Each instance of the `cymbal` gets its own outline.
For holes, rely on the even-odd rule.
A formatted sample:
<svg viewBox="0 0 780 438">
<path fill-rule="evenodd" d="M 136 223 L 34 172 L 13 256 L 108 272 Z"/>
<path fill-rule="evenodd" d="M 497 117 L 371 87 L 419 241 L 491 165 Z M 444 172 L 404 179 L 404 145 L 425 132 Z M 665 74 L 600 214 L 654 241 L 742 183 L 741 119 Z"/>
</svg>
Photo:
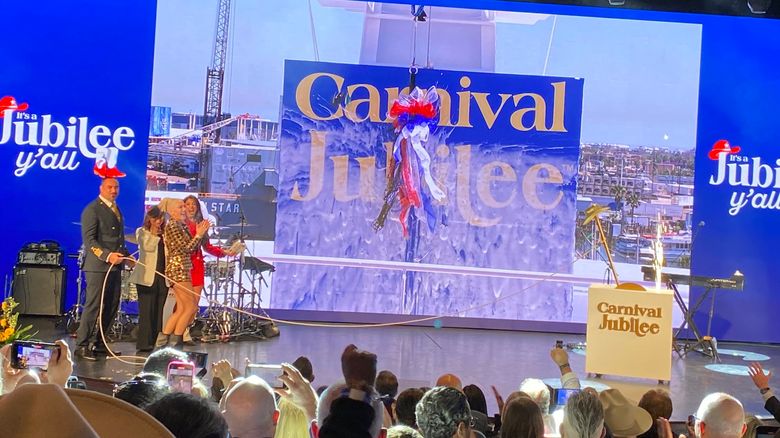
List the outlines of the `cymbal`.
<svg viewBox="0 0 780 438">
<path fill-rule="evenodd" d="M 126 242 L 132 243 L 134 244 L 138 244 L 137 239 L 135 234 L 125 234 L 124 238 Z"/>
</svg>

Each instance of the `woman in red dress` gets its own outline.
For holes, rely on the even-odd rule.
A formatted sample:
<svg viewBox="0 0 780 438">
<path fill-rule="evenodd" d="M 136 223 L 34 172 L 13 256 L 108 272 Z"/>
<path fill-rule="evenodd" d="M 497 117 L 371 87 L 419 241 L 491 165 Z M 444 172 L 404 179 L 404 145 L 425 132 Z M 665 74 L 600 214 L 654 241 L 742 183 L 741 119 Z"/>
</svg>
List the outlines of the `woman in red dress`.
<svg viewBox="0 0 780 438">
<path fill-rule="evenodd" d="M 230 251 L 211 244 L 207 235 L 201 240 L 201 244 L 192 252 L 191 257 L 192 266 L 191 275 L 193 291 L 197 294 L 198 303 L 204 286 L 205 266 L 203 251 L 205 251 L 209 254 L 217 258 L 236 255 Z M 204 220 L 199 200 L 195 196 L 191 195 L 184 198 L 184 202 L 188 218 L 187 223 L 191 234 L 195 234 L 197 224 Z M 185 342 L 192 340 L 186 333 L 185 338 Z"/>
</svg>

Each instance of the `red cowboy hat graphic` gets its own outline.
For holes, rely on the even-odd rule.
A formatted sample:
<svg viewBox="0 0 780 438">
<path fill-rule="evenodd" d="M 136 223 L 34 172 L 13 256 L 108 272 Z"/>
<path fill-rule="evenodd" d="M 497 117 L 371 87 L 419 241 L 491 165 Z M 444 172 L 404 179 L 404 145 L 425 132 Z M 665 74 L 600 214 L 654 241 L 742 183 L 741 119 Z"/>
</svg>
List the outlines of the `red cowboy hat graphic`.
<svg viewBox="0 0 780 438">
<path fill-rule="evenodd" d="M 0 118 L 4 117 L 4 113 L 6 110 L 21 111 L 26 111 L 30 106 L 26 103 L 18 104 L 15 98 L 11 96 L 5 96 L 0 99 Z"/>
<path fill-rule="evenodd" d="M 713 146 L 711 150 L 708 154 L 709 159 L 717 161 L 721 153 L 732 154 L 738 154 L 741 150 L 741 146 L 731 146 L 727 140 L 720 139 Z"/>
</svg>

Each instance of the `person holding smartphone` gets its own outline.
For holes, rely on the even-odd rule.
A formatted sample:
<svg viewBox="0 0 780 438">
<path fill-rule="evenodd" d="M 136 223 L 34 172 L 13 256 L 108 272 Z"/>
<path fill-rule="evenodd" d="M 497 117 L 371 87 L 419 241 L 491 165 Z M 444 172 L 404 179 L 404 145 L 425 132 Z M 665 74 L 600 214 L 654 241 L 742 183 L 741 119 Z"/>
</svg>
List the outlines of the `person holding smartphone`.
<svg viewBox="0 0 780 438">
<path fill-rule="evenodd" d="M 58 340 L 53 345 L 45 369 L 38 372 L 27 369 L 22 369 L 14 367 L 15 362 L 12 357 L 13 352 L 24 348 L 24 346 L 9 344 L 0 348 L 0 356 L 2 364 L 2 376 L 0 388 L 2 394 L 7 394 L 16 388 L 19 384 L 28 383 L 50 383 L 65 387 L 73 371 L 73 363 L 71 351 L 67 344 L 63 340 Z M 26 341 L 17 341 L 23 345 Z M 26 342 L 30 344 L 34 342 Z"/>
<path fill-rule="evenodd" d="M 160 273 L 165 272 L 165 248 L 163 233 L 165 223 L 163 213 L 159 207 L 155 206 L 146 213 L 142 226 L 137 229 L 135 233 L 139 250 L 139 261 L 128 280 L 136 285 L 138 292 L 139 317 L 136 347 L 138 351 L 145 352 L 150 351 L 155 347 L 165 346 L 169 338 L 161 333 L 163 322 L 163 310 L 168 291 L 168 287 L 164 278 Z"/>
</svg>

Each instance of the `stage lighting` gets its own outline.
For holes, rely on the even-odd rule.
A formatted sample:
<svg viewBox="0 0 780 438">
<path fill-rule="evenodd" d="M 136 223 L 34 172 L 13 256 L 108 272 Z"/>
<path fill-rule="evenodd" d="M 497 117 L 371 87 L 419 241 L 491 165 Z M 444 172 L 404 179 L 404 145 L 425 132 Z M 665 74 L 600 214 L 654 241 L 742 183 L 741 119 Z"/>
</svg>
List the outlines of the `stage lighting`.
<svg viewBox="0 0 780 438">
<path fill-rule="evenodd" d="M 610 5 L 613 6 L 621 6 L 625 5 L 625 0 L 608 0 Z"/>
<path fill-rule="evenodd" d="M 771 4 L 772 0 L 747 0 L 748 7 L 753 14 L 766 14 Z"/>
</svg>

